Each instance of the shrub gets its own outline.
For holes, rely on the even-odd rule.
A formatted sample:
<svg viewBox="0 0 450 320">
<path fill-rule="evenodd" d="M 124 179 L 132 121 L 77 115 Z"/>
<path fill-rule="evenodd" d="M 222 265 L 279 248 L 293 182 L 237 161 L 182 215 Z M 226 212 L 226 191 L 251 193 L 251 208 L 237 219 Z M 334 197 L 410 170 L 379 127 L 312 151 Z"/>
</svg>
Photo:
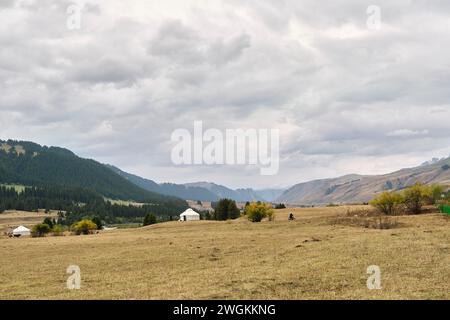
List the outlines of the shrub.
<svg viewBox="0 0 450 320">
<path fill-rule="evenodd" d="M 158 223 L 157 222 L 157 220 L 156 216 L 150 213 L 145 216 L 143 221 L 143 225 L 146 226 L 154 224 Z"/>
<path fill-rule="evenodd" d="M 71 230 L 76 234 L 78 235 L 83 234 L 88 234 L 92 233 L 92 231 L 97 229 L 97 225 L 91 220 L 87 219 L 85 219 L 75 223 L 71 226 Z"/>
<path fill-rule="evenodd" d="M 212 216 L 210 212 L 207 210 L 202 210 L 200 211 L 199 212 L 201 221 L 202 220 L 212 220 Z"/>
<path fill-rule="evenodd" d="M 47 217 L 43 220 L 43 224 L 47 224 L 50 228 L 51 229 L 53 228 L 54 224 L 52 220 L 48 217 Z"/>
<path fill-rule="evenodd" d="M 444 194 L 444 187 L 440 185 L 436 184 L 432 184 L 434 185 L 426 186 L 422 186 L 422 196 L 427 204 L 433 205 L 437 203 L 438 201 L 442 199 L 442 195 Z"/>
<path fill-rule="evenodd" d="M 35 237 L 42 237 L 49 233 L 51 229 L 49 226 L 49 225 L 41 223 L 41 224 L 34 225 L 32 229 L 32 236 Z"/>
<path fill-rule="evenodd" d="M 273 214 L 274 212 L 270 205 L 263 203 L 251 203 L 250 205 L 245 208 L 245 214 L 250 221 L 255 222 L 261 222 L 264 218 L 268 218 L 269 222 L 273 220 Z"/>
<path fill-rule="evenodd" d="M 221 199 L 216 205 L 214 212 L 214 219 L 217 220 L 222 220 L 235 219 L 239 217 L 240 215 L 240 210 L 238 209 L 235 201 L 230 199 Z"/>
<path fill-rule="evenodd" d="M 266 216 L 269 221 L 274 221 L 275 215 L 274 217 L 274 212 L 270 206 L 269 207 L 266 213 Z"/>
<path fill-rule="evenodd" d="M 280 204 L 276 204 L 275 207 L 275 209 L 285 209 L 286 208 L 285 204 L 281 203 Z"/>
<path fill-rule="evenodd" d="M 408 211 L 413 214 L 419 214 L 421 211 L 424 201 L 426 194 L 424 187 L 424 186 L 419 183 L 418 183 L 413 186 L 406 189 L 405 189 L 403 193 L 404 203 Z"/>
<path fill-rule="evenodd" d="M 414 214 L 418 214 L 422 212 L 423 205 L 428 204 L 433 205 L 441 203 L 446 198 L 442 199 L 442 195 L 444 194 L 444 187 L 437 184 L 427 186 L 419 183 L 405 189 L 402 193 L 390 192 L 384 192 L 368 203 L 375 207 L 379 210 L 379 211 L 387 215 L 395 214 L 402 206 L 409 213 Z"/>
<path fill-rule="evenodd" d="M 377 216 L 338 216 L 329 221 L 331 225 L 343 225 L 350 226 L 367 228 L 376 229 L 391 229 L 400 227 L 402 225 L 398 221 L 390 217 L 378 214 Z"/>
<path fill-rule="evenodd" d="M 329 207 L 339 207 L 339 205 L 338 204 L 330 203 L 326 206 Z"/>
<path fill-rule="evenodd" d="M 60 225 L 54 225 L 51 231 L 53 236 L 62 236 L 64 232 L 64 230 L 62 226 Z"/>
<path fill-rule="evenodd" d="M 101 219 L 98 217 L 94 217 L 92 220 L 92 222 L 96 224 L 97 228 L 97 230 L 101 230 L 103 229 L 103 225 Z"/>
<path fill-rule="evenodd" d="M 370 200 L 369 204 L 376 208 L 382 213 L 386 215 L 391 215 L 396 214 L 398 210 L 403 201 L 403 200 L 402 196 L 398 193 L 394 192 L 384 192 L 371 201 Z"/>
<path fill-rule="evenodd" d="M 373 223 L 370 227 L 377 229 L 391 229 L 396 228 L 399 226 L 399 222 L 396 220 L 391 220 L 390 218 L 386 217 L 382 217 L 380 216 L 378 220 Z"/>
</svg>

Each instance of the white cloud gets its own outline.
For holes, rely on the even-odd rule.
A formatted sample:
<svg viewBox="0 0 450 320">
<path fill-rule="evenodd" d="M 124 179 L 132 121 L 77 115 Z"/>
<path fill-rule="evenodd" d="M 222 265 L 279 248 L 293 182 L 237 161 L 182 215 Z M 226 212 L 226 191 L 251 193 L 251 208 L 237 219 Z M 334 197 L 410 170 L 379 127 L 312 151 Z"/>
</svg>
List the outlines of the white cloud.
<svg viewBox="0 0 450 320">
<path fill-rule="evenodd" d="M 429 133 L 427 129 L 421 130 L 400 129 L 399 129 L 387 133 L 386 135 L 392 137 L 408 137 L 422 135 L 426 135 Z"/>
<path fill-rule="evenodd" d="M 189 1 L 84 1 L 81 30 L 68 30 L 66 25 L 68 1 L 44 0 L 0 1 L 0 87 L 0 137 L 32 140 L 41 143 L 65 146 L 82 155 L 111 163 L 158 181 L 182 182 L 208 180 L 236 187 L 286 185 L 309 179 L 351 173 L 380 173 L 449 154 L 450 128 L 446 122 L 450 115 L 450 78 L 448 58 L 450 52 L 449 3 L 445 1 L 379 1 L 382 23 L 380 31 L 367 30 L 367 3 L 355 0 L 342 2 L 233 0 Z M 282 160 L 279 175 L 269 178 L 259 176 L 257 168 L 237 167 L 173 167 L 170 162 L 170 134 L 176 127 L 191 129 L 194 120 L 201 120 L 209 128 L 277 128 L 281 130 Z"/>
</svg>

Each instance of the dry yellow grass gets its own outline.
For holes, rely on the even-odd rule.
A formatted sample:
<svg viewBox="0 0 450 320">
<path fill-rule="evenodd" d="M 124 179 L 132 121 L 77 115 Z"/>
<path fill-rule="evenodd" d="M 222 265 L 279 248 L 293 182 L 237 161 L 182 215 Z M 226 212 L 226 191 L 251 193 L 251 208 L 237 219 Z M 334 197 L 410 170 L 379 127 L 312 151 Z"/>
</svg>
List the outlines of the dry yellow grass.
<svg viewBox="0 0 450 320">
<path fill-rule="evenodd" d="M 0 297 L 4 299 L 22 298 L 27 299 L 321 299 L 449 299 L 450 260 L 449 220 L 438 214 L 398 217 L 404 227 L 390 230 L 379 230 L 329 224 L 331 218 L 348 210 L 344 207 L 334 208 L 295 209 L 277 210 L 275 222 L 250 223 L 244 219 L 225 222 L 171 222 L 138 229 L 104 232 L 96 235 L 17 239 L 0 239 Z M 368 290 L 366 286 L 368 265 L 379 265 L 382 273 L 382 290 Z M 66 285 L 66 267 L 77 264 L 81 269 L 81 290 L 67 290 Z M 287 221 L 289 212 L 294 212 L 296 221 Z"/>
<path fill-rule="evenodd" d="M 43 221 L 45 217 L 56 218 L 58 214 L 54 211 L 47 214 L 42 210 L 38 212 L 9 211 L 5 211 L 7 212 L 0 214 L 0 239 L 7 236 L 4 234 L 19 226 L 22 225 L 31 229 L 32 226 Z"/>
<path fill-rule="evenodd" d="M 145 205 L 145 203 L 140 203 L 131 201 L 117 200 L 112 199 L 108 198 L 105 198 L 105 200 L 110 202 L 111 204 L 115 205 L 128 206 L 141 207 Z"/>
</svg>

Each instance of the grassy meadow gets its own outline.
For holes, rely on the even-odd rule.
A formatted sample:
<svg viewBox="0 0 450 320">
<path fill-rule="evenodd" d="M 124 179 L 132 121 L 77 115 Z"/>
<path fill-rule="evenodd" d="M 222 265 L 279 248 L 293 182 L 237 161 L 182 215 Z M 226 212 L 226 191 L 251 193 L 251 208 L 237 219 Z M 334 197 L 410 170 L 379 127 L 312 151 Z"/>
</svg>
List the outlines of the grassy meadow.
<svg viewBox="0 0 450 320">
<path fill-rule="evenodd" d="M 94 235 L 35 238 L 0 238 L 0 299 L 450 299 L 449 287 L 450 275 L 450 218 L 434 213 L 412 216 L 396 216 L 394 228 L 381 230 L 350 223 L 346 219 L 357 215 L 362 206 L 343 207 L 292 209 L 277 210 L 274 222 L 251 223 L 242 218 L 234 221 L 218 222 L 209 221 L 187 222 L 169 222 L 141 228 L 104 231 Z M 68 290 L 66 286 L 68 265 L 78 265 L 81 270 L 81 290 Z M 381 290 L 369 290 L 365 284 L 369 275 L 365 272 L 370 265 L 378 265 L 381 270 Z M 296 221 L 288 221 L 289 212 L 295 213 Z"/>
<path fill-rule="evenodd" d="M 24 191 L 26 187 L 24 185 L 12 184 L 0 184 L 0 187 L 5 187 L 10 189 L 14 189 L 17 193 L 20 193 Z"/>
<path fill-rule="evenodd" d="M 57 218 L 57 211 L 50 211 L 49 213 L 45 213 L 43 209 L 38 212 L 11 211 L 10 211 L 0 214 L 0 242 L 1 244 L 2 238 L 6 236 L 5 234 L 20 225 L 22 225 L 30 229 L 36 224 L 41 223 L 46 217 L 53 218 Z M 1 266 L 0 269 L 1 272 Z"/>
</svg>

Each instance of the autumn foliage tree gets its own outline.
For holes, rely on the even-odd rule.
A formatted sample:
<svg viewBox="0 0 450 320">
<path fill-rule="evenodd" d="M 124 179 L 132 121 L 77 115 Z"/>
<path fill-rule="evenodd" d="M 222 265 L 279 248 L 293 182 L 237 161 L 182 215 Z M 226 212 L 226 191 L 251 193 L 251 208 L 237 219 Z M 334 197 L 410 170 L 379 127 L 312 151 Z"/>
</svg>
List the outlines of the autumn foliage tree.
<svg viewBox="0 0 450 320">
<path fill-rule="evenodd" d="M 91 233 L 97 229 L 97 226 L 92 220 L 86 219 L 74 223 L 71 227 L 71 229 L 75 234 L 79 235 L 82 234 L 86 235 Z"/>
<path fill-rule="evenodd" d="M 272 221 L 274 212 L 271 206 L 271 205 L 264 203 L 258 203 L 254 202 L 247 206 L 246 207 L 244 213 L 250 221 L 255 222 L 260 222 L 267 217 L 269 221 Z"/>
<path fill-rule="evenodd" d="M 424 205 L 434 205 L 438 203 L 444 193 L 444 187 L 436 184 L 432 185 L 425 185 L 418 183 L 405 189 L 401 192 L 384 192 L 368 203 L 373 206 L 386 215 L 391 215 L 395 214 L 399 211 L 402 210 L 412 214 L 420 214 Z"/>
<path fill-rule="evenodd" d="M 380 212 L 386 215 L 392 215 L 397 213 L 399 208 L 403 202 L 403 198 L 400 193 L 394 192 L 384 192 L 368 203 L 378 209 Z"/>
<path fill-rule="evenodd" d="M 419 214 L 421 211 L 422 207 L 424 204 L 424 200 L 426 195 L 425 190 L 425 188 L 420 184 L 415 184 L 415 185 L 404 190 L 403 195 L 404 199 L 404 203 L 408 211 L 413 214 Z"/>
</svg>

